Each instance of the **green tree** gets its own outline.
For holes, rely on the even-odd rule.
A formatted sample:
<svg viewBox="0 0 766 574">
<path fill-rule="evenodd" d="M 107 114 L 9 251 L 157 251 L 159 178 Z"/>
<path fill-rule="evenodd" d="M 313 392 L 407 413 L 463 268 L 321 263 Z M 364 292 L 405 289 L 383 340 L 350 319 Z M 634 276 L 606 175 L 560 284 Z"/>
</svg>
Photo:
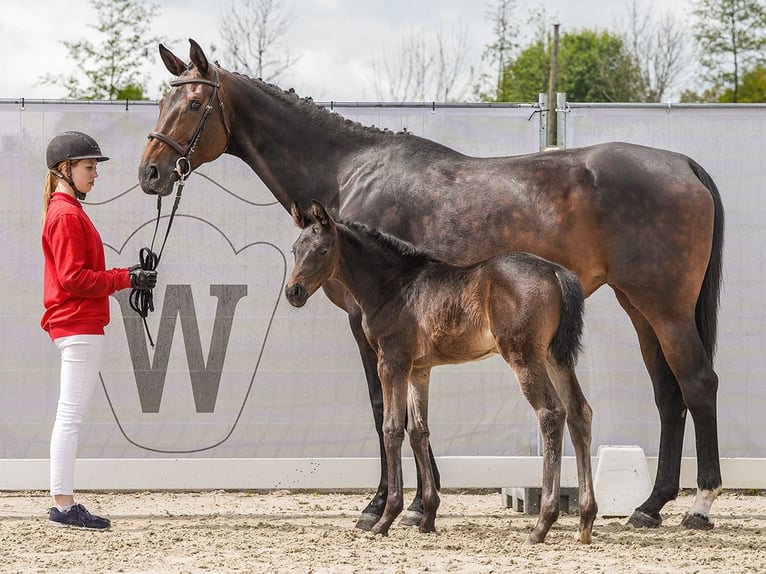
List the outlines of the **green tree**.
<svg viewBox="0 0 766 574">
<path fill-rule="evenodd" d="M 713 85 L 722 87 L 731 93 L 731 102 L 738 102 L 742 70 L 754 70 L 758 64 L 764 61 L 764 49 L 766 49 L 766 0 L 695 0 L 692 11 L 696 21 L 693 29 L 700 55 L 699 61 L 705 71 L 705 79 Z"/>
<path fill-rule="evenodd" d="M 738 101 L 742 103 L 759 103 L 766 102 L 766 65 L 762 64 L 758 64 L 751 70 L 743 74 L 741 84 L 738 90 Z"/>
<path fill-rule="evenodd" d="M 98 33 L 99 39 L 95 42 L 87 40 L 61 41 L 69 52 L 69 56 L 77 65 L 77 72 L 70 75 L 49 74 L 40 79 L 42 84 L 66 86 L 68 98 L 99 100 L 129 99 L 136 100 L 148 99 L 146 93 L 147 74 L 142 74 L 142 67 L 152 61 L 150 55 L 154 53 L 161 38 L 147 36 L 152 20 L 158 13 L 158 5 L 148 4 L 143 0 L 90 0 L 99 24 L 89 26 Z"/>
<path fill-rule="evenodd" d="M 507 76 L 506 69 L 512 54 L 518 47 L 518 39 L 519 31 L 512 14 L 516 6 L 516 0 L 494 0 L 487 9 L 486 16 L 492 22 L 494 37 L 493 41 L 485 47 L 482 58 L 491 68 L 496 69 L 496 73 L 483 73 L 479 79 L 479 83 L 474 88 L 475 94 L 483 101 L 510 101 L 506 93 L 508 86 L 505 82 Z"/>
<path fill-rule="evenodd" d="M 758 64 L 752 69 L 742 74 L 741 81 L 737 89 L 737 103 L 761 103 L 766 102 L 766 65 Z M 719 84 L 708 88 L 699 94 L 691 90 L 686 90 L 681 97 L 681 102 L 734 103 L 734 94 L 732 88 L 725 88 Z"/>
<path fill-rule="evenodd" d="M 639 67 L 625 46 L 621 38 L 607 32 L 585 29 L 561 35 L 558 57 L 559 64 L 558 91 L 567 92 L 567 100 L 579 102 L 617 102 L 642 101 L 643 93 Z M 549 42 L 538 39 L 521 51 L 517 57 L 509 62 L 502 77 L 503 87 L 498 93 L 502 93 L 506 101 L 536 101 L 540 92 L 548 92 L 551 47 Z"/>
</svg>

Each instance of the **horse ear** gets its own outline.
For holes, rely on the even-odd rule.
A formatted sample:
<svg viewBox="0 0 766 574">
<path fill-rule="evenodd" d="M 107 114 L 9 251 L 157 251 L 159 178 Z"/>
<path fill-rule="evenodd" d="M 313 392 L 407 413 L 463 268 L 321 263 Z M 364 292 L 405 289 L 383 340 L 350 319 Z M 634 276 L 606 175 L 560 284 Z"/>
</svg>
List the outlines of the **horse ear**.
<svg viewBox="0 0 766 574">
<path fill-rule="evenodd" d="M 334 222 L 329 214 L 328 214 L 323 205 L 315 200 L 311 200 L 311 212 L 312 216 L 316 219 L 318 223 L 325 227 L 332 227 L 334 224 Z"/>
<path fill-rule="evenodd" d="M 191 45 L 190 50 L 190 58 L 192 62 L 203 76 L 207 75 L 209 67 L 209 64 L 204 52 L 198 43 L 194 40 L 190 38 L 189 41 Z"/>
<path fill-rule="evenodd" d="M 300 207 L 299 203 L 296 200 L 291 207 L 290 212 L 295 223 L 299 228 L 304 229 L 310 222 L 307 215 Z"/>
<path fill-rule="evenodd" d="M 186 69 L 186 64 L 167 48 L 163 44 L 159 43 L 159 49 L 160 55 L 162 60 L 169 72 L 175 76 L 180 76 Z"/>
</svg>

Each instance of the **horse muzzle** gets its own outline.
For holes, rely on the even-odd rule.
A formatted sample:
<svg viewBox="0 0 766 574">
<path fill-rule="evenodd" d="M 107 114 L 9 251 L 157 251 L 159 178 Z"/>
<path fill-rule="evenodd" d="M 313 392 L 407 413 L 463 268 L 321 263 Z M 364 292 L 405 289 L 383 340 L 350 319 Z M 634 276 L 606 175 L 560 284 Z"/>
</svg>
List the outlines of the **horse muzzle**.
<svg viewBox="0 0 766 574">
<path fill-rule="evenodd" d="M 297 283 L 293 285 L 287 285 L 285 289 L 285 296 L 290 304 L 295 307 L 300 307 L 304 306 L 309 296 L 309 294 L 305 288 L 301 285 Z"/>
<path fill-rule="evenodd" d="M 142 189 L 146 194 L 153 195 L 166 196 L 172 193 L 174 184 L 178 178 L 178 174 L 174 171 L 168 170 L 163 171 L 157 163 L 142 163 L 139 169 L 138 178 Z"/>
</svg>

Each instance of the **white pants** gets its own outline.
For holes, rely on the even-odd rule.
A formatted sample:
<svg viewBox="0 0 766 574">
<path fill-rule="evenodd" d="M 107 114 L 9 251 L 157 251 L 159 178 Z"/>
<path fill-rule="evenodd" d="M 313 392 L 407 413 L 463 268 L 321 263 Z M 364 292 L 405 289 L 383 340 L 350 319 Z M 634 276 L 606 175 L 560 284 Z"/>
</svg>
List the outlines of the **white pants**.
<svg viewBox="0 0 766 574">
<path fill-rule="evenodd" d="M 60 391 L 55 421 L 50 442 L 50 495 L 74 495 L 74 469 L 80 429 L 98 380 L 104 340 L 104 335 L 75 335 L 55 339 L 55 343 L 61 354 Z"/>
</svg>

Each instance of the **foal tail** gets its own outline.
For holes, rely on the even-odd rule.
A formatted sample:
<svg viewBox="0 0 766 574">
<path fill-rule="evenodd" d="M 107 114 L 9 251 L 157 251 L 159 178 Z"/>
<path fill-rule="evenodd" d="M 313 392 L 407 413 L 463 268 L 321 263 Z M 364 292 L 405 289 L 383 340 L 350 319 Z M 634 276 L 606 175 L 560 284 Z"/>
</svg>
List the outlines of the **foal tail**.
<svg viewBox="0 0 766 574">
<path fill-rule="evenodd" d="M 693 160 L 689 158 L 689 165 L 693 173 L 710 192 L 714 203 L 715 212 L 714 216 L 712 250 L 697 302 L 695 312 L 697 329 L 704 348 L 712 365 L 717 336 L 717 319 L 722 279 L 722 262 L 724 223 L 724 211 L 719 191 L 711 176 L 698 164 Z"/>
<path fill-rule="evenodd" d="M 573 368 L 577 362 L 578 355 L 581 350 L 581 339 L 583 324 L 584 302 L 584 295 L 580 281 L 574 273 L 564 268 L 560 268 L 555 271 L 561 290 L 561 308 L 559 325 L 550 346 L 553 356 L 560 365 L 567 368 Z"/>
</svg>

